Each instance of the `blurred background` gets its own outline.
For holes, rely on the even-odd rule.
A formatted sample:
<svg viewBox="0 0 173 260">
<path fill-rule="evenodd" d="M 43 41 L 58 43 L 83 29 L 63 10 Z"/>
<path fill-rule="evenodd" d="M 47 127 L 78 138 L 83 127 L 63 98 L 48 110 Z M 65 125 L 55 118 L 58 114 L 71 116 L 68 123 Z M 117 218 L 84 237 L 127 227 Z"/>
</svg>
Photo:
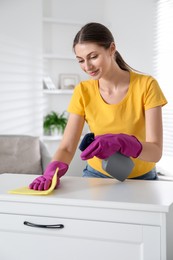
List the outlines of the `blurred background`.
<svg viewBox="0 0 173 260">
<path fill-rule="evenodd" d="M 52 156 L 62 137 L 62 133 L 56 132 L 45 135 L 43 124 L 45 116 L 49 114 L 53 111 L 60 115 L 65 112 L 73 90 L 73 85 L 78 83 L 79 80 L 86 79 L 86 75 L 81 71 L 73 53 L 72 46 L 73 38 L 82 25 L 88 22 L 100 22 L 105 24 L 113 33 L 118 50 L 128 64 L 132 67 L 145 73 L 150 74 L 157 79 L 169 103 L 163 109 L 164 137 L 164 155 L 173 156 L 173 130 L 172 126 L 173 118 L 173 89 L 172 71 L 173 49 L 173 1 L 153 0 L 133 0 L 129 1 L 123 0 L 75 0 L 71 1 L 67 0 L 0 0 L 0 134 L 25 134 L 38 136 L 44 141 Z M 84 166 L 79 157 L 78 151 L 72 165 L 72 171 L 80 171 Z M 87 131 L 87 126 L 83 134 Z"/>
</svg>

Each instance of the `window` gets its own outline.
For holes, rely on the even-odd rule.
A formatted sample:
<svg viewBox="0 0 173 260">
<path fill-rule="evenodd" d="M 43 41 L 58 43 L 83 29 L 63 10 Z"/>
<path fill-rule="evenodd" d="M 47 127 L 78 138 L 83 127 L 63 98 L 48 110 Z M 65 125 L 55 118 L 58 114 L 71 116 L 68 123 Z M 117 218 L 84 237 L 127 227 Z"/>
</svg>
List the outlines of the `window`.
<svg viewBox="0 0 173 260">
<path fill-rule="evenodd" d="M 158 0 L 155 2 L 156 8 L 155 40 L 154 59 L 154 73 L 169 103 L 163 108 L 163 121 L 164 135 L 163 133 L 164 141 L 164 145 L 163 154 L 167 156 L 173 156 L 173 65 L 172 67 L 173 59 L 173 0 Z"/>
</svg>

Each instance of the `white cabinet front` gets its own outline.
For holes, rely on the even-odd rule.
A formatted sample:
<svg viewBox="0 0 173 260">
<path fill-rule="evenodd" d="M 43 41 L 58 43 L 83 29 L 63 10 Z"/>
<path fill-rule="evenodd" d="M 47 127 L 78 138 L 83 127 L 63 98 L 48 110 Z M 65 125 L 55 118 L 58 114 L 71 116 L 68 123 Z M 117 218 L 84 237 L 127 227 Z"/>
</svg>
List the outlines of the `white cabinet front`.
<svg viewBox="0 0 173 260">
<path fill-rule="evenodd" d="M 160 229 L 159 227 L 106 222 L 69 219 L 26 216 L 0 214 L 0 259 L 5 260 L 39 260 L 55 259 L 66 260 L 92 260 L 96 259 L 103 260 L 107 259 L 112 260 L 116 259 L 121 260 L 133 259 L 134 260 L 160 260 Z"/>
</svg>

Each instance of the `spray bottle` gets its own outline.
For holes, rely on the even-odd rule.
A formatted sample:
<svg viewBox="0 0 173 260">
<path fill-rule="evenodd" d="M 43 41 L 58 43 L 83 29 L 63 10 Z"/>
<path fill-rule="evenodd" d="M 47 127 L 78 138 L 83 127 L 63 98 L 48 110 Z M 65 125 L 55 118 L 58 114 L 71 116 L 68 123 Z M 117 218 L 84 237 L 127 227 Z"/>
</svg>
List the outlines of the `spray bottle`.
<svg viewBox="0 0 173 260">
<path fill-rule="evenodd" d="M 103 160 L 102 161 L 102 166 L 103 170 L 104 170 L 114 178 L 122 182 L 123 181 L 128 177 L 132 170 L 134 166 L 134 164 L 131 158 L 124 155 L 118 152 L 116 152 L 111 156 Z M 94 141 L 94 133 L 89 133 L 85 135 L 80 144 L 79 147 L 80 150 L 83 151 Z"/>
</svg>

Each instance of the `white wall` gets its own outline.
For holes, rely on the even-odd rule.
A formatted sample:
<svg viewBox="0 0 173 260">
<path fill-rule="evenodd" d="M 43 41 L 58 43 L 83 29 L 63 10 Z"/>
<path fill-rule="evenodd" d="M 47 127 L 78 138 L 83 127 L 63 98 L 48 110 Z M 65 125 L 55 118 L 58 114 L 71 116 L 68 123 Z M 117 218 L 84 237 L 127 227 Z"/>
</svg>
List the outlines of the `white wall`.
<svg viewBox="0 0 173 260">
<path fill-rule="evenodd" d="M 153 75 L 153 61 L 154 39 L 154 12 L 155 14 L 154 5 L 155 0 L 133 0 L 129 1 L 123 0 L 107 0 L 104 7 L 105 15 L 108 24 L 110 24 L 110 28 L 113 33 L 118 50 L 129 65 L 136 69 Z"/>
<path fill-rule="evenodd" d="M 75 21 L 79 23 L 83 24 L 87 22 L 94 21 L 102 22 L 103 21 L 104 13 L 104 8 L 103 8 L 105 0 L 89 0 L 85 1 L 81 0 L 75 0 L 71 1 L 67 0 L 43 0 L 45 8 L 44 9 L 44 15 L 47 16 L 52 16 L 57 17 L 61 20 L 68 21 Z"/>
<path fill-rule="evenodd" d="M 16 41 L 17 41 L 33 49 L 33 50 L 40 51 L 40 47 L 42 46 L 41 29 L 42 6 L 42 1 L 40 0 L 35 1 L 33 0 L 27 1 L 29 0 L 0 0 L 0 33 L 9 36 Z"/>
<path fill-rule="evenodd" d="M 42 131 L 43 104 L 42 95 L 42 60 L 41 56 L 42 52 L 42 26 L 41 22 L 42 12 L 42 4 L 41 0 L 7 0 L 0 1 L 0 134 L 25 134 L 40 135 Z"/>
</svg>

